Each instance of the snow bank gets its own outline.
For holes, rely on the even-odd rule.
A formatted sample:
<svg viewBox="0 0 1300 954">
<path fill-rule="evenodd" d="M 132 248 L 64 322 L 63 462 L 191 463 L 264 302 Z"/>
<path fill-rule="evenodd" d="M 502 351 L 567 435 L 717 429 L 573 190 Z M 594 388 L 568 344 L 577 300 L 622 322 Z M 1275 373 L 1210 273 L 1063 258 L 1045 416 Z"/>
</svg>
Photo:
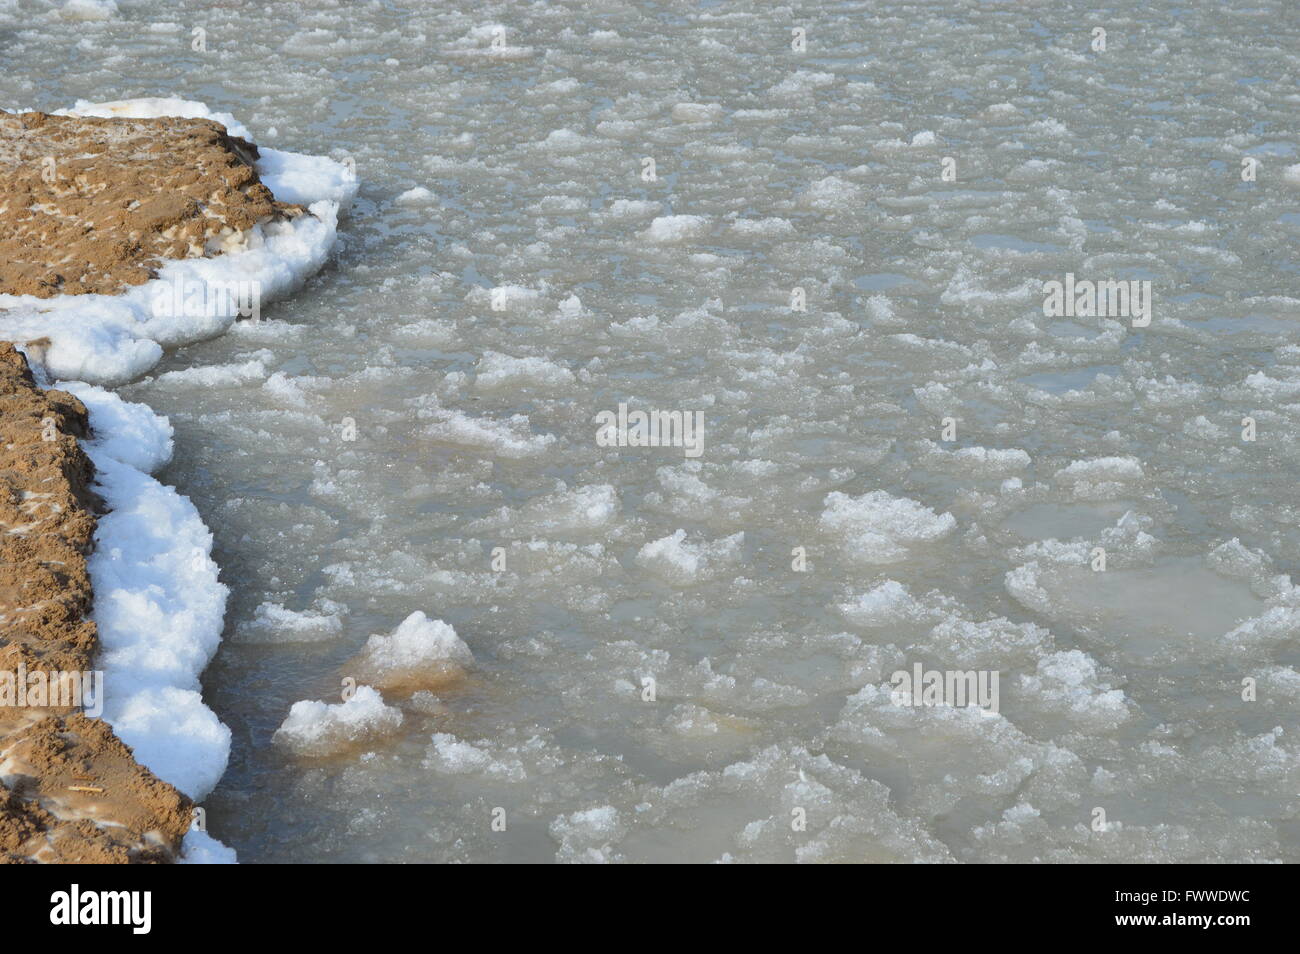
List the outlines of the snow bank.
<svg viewBox="0 0 1300 954">
<path fill-rule="evenodd" d="M 99 519 L 88 567 L 95 595 L 93 614 L 100 638 L 99 666 L 105 673 L 106 698 L 103 716 L 141 764 L 197 801 L 211 791 L 225 771 L 232 735 L 201 699 L 199 677 L 220 643 L 227 591 L 210 556 L 213 538 L 189 500 L 147 475 L 170 460 L 173 433 L 167 419 L 95 386 L 72 382 L 63 386 L 87 406 L 93 436 L 83 445 L 96 470 L 95 488 L 110 510 Z M 234 853 L 203 832 L 189 832 L 184 843 L 185 858 L 189 861 L 234 862 Z"/>
<path fill-rule="evenodd" d="M 237 319 L 235 302 L 224 302 L 210 314 L 156 315 L 153 304 L 162 287 L 198 282 L 210 287 L 236 281 L 259 283 L 262 303 L 290 294 L 325 263 L 336 238 L 338 212 L 355 196 L 358 180 L 351 167 L 328 158 L 263 149 L 256 170 L 278 200 L 306 205 L 310 213 L 288 221 L 258 224 L 250 231 L 245 248 L 214 257 L 164 262 L 157 278 L 117 295 L 82 295 L 40 299 L 33 296 L 0 295 L 0 308 L 7 308 L 5 336 L 18 342 L 47 338 L 51 341 L 38 358 L 52 377 L 106 384 L 120 384 L 144 373 L 157 364 L 164 350 L 221 334 Z M 224 124 L 233 135 L 252 139 L 248 130 L 228 114 L 212 112 L 202 103 L 174 99 L 154 98 L 99 104 L 80 101 L 70 110 L 58 111 L 62 115 L 147 118 L 166 116 L 213 119 Z"/>
</svg>

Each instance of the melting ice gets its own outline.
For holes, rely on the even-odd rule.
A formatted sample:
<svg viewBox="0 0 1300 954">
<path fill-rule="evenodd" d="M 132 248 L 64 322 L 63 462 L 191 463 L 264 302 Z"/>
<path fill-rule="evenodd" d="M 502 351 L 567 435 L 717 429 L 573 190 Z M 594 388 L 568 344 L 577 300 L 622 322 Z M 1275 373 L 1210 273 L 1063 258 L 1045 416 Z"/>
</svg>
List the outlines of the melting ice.
<svg viewBox="0 0 1300 954">
<path fill-rule="evenodd" d="M 166 17 L 131 4 L 68 28 L 55 10 L 12 26 L 0 88 L 5 103 L 44 108 L 154 94 L 201 100 L 238 118 L 257 142 L 354 166 L 364 186 L 340 226 L 338 257 L 299 291 L 219 337 L 161 354 L 120 315 L 106 332 L 133 383 L 122 393 L 171 419 L 176 456 L 161 476 L 187 494 L 216 538 L 213 554 L 230 593 L 225 638 L 203 681 L 204 700 L 231 731 L 229 768 L 205 803 L 209 829 L 249 861 L 1296 861 L 1300 688 L 1300 490 L 1300 346 L 1296 345 L 1297 103 L 1282 0 L 1243 9 L 1146 3 L 1082 17 L 1074 7 L 1028 4 L 922 5 L 890 0 L 868 6 L 677 3 L 658 6 L 270 3 Z M 597 444 L 595 414 L 620 407 L 703 413 L 704 451 Z M 1070 274 L 1086 282 L 1152 282 L 1151 324 L 1102 314 L 1045 315 L 1042 286 Z M 1000 673 L 999 708 L 895 705 L 889 676 L 922 669 Z M 68 375 L 114 370 L 68 346 Z M 190 49 L 190 21 L 207 27 L 208 52 Z M 1094 25 L 1108 28 L 1107 50 L 1090 45 Z"/>
</svg>

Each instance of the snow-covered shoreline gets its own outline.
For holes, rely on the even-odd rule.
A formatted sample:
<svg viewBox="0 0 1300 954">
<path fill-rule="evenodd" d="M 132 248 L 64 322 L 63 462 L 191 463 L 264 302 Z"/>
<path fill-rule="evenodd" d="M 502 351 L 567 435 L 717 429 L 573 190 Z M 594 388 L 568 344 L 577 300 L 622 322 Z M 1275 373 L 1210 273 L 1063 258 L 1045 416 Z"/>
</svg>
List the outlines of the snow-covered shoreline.
<svg viewBox="0 0 1300 954">
<path fill-rule="evenodd" d="M 49 339 L 34 356 L 52 379 L 116 386 L 138 377 L 159 363 L 165 350 L 224 334 L 239 316 L 234 308 L 217 308 L 214 313 L 156 313 L 154 304 L 161 288 L 197 282 L 215 286 L 233 281 L 257 282 L 263 303 L 289 295 L 324 265 L 336 240 L 339 211 L 351 202 L 359 183 L 351 167 L 328 158 L 261 148 L 255 170 L 278 200 L 305 205 L 309 213 L 287 221 L 257 224 L 250 232 L 244 249 L 213 257 L 175 260 L 164 263 L 155 279 L 115 295 L 90 294 L 43 299 L 28 295 L 0 295 L 0 308 L 6 309 L 5 336 L 18 342 Z M 167 116 L 209 119 L 223 123 L 231 135 L 252 139 L 248 130 L 228 114 L 211 112 L 204 104 L 176 99 L 143 99 L 101 104 L 80 101 L 70 110 L 57 111 L 54 115 L 143 119 Z"/>
<path fill-rule="evenodd" d="M 122 384 L 154 368 L 165 350 L 224 333 L 238 317 L 236 311 L 156 314 L 153 304 L 162 286 L 256 282 L 263 302 L 290 294 L 326 262 L 336 239 L 338 216 L 357 192 L 357 178 L 350 168 L 331 159 L 266 149 L 255 167 L 278 200 L 306 205 L 309 214 L 253 227 L 243 249 L 208 258 L 168 261 L 158 269 L 158 277 L 118 295 L 66 295 L 50 299 L 0 294 L 0 308 L 8 309 L 0 337 L 14 340 L 48 385 L 74 393 L 88 408 L 92 436 L 82 443 L 96 470 L 95 488 L 109 508 L 98 520 L 94 552 L 87 563 L 95 594 L 93 615 L 101 638 L 99 660 L 108 686 L 104 718 L 134 751 L 138 762 L 198 802 L 216 786 L 225 770 L 230 750 L 230 731 L 201 699 L 200 676 L 220 644 L 228 591 L 211 556 L 212 536 L 189 498 L 149 476 L 170 461 L 173 445 L 171 423 L 142 404 L 126 402 L 104 387 Z M 204 104 L 176 99 L 144 99 L 102 104 L 81 102 L 57 115 L 136 118 L 171 117 L 216 119 L 233 135 L 252 140 L 249 131 L 229 115 L 211 112 Z M 235 852 L 196 829 L 185 836 L 184 862 L 235 862 Z"/>
</svg>

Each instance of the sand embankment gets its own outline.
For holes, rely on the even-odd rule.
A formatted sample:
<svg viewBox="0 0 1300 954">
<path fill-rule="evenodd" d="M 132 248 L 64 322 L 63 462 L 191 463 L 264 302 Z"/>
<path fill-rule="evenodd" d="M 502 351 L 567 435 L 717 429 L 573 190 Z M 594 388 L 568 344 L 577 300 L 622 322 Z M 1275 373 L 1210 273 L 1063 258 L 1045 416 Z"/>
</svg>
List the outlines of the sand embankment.
<svg viewBox="0 0 1300 954">
<path fill-rule="evenodd" d="M 95 624 L 89 617 L 93 597 L 86 558 L 91 549 L 99 502 L 90 487 L 94 470 L 77 440 L 88 435 L 87 411 L 76 397 L 58 390 L 37 387 L 22 355 L 9 343 L 0 343 L 0 670 L 33 689 L 49 681 L 48 674 L 93 672 L 98 642 Z M 172 861 L 191 822 L 191 802 L 140 765 L 104 720 L 89 718 L 72 707 L 32 704 L 53 701 L 31 692 L 25 700 L 0 694 L 0 861 L 95 862 Z"/>
<path fill-rule="evenodd" d="M 252 167 L 259 154 L 255 145 L 231 135 L 219 123 L 204 119 L 159 118 L 151 119 L 68 117 L 35 112 L 0 113 L 0 293 L 45 298 L 63 294 L 116 293 L 149 280 L 163 260 L 199 257 L 235 248 L 255 224 L 302 214 L 302 207 L 278 202 Z"/>
<path fill-rule="evenodd" d="M 94 468 L 78 441 L 91 435 L 86 407 L 72 394 L 38 386 L 22 353 L 5 339 L 5 312 L 0 308 L 0 862 L 147 862 L 176 860 L 191 822 L 191 799 L 140 765 L 107 723 L 68 705 L 52 706 L 38 695 L 5 697 L 3 682 L 41 684 L 52 673 L 93 673 L 98 646 L 87 563 L 102 503 L 92 489 Z M 207 119 L 102 119 L 0 111 L 0 295 L 58 296 L 119 293 L 149 280 L 165 260 L 204 257 L 238 249 L 255 225 L 301 216 L 302 207 L 277 201 L 252 168 L 259 151 Z M 44 341 L 10 333 L 31 355 L 39 357 Z"/>
</svg>

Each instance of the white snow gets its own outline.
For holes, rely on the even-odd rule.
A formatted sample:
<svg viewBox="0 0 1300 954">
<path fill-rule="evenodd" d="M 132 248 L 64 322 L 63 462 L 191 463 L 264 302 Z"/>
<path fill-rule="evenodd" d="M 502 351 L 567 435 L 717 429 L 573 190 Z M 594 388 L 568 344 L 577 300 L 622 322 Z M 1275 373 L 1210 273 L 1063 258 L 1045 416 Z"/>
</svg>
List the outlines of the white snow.
<svg viewBox="0 0 1300 954">
<path fill-rule="evenodd" d="M 237 864 L 237 856 L 235 850 L 224 845 L 205 831 L 191 830 L 185 836 L 182 846 L 182 855 L 178 863 L 187 864 Z"/>
<path fill-rule="evenodd" d="M 189 500 L 147 475 L 171 457 L 171 428 L 166 419 L 97 387 L 74 384 L 65 386 L 86 404 L 96 436 L 83 444 L 96 469 L 95 487 L 110 510 L 99 519 L 88 567 L 95 593 L 94 614 L 101 645 L 99 664 L 105 671 L 106 693 L 105 718 L 146 767 L 196 800 L 204 798 L 222 776 L 229 755 L 230 732 L 202 701 L 198 679 L 220 642 L 227 591 L 210 556 L 212 537 Z"/>
</svg>

